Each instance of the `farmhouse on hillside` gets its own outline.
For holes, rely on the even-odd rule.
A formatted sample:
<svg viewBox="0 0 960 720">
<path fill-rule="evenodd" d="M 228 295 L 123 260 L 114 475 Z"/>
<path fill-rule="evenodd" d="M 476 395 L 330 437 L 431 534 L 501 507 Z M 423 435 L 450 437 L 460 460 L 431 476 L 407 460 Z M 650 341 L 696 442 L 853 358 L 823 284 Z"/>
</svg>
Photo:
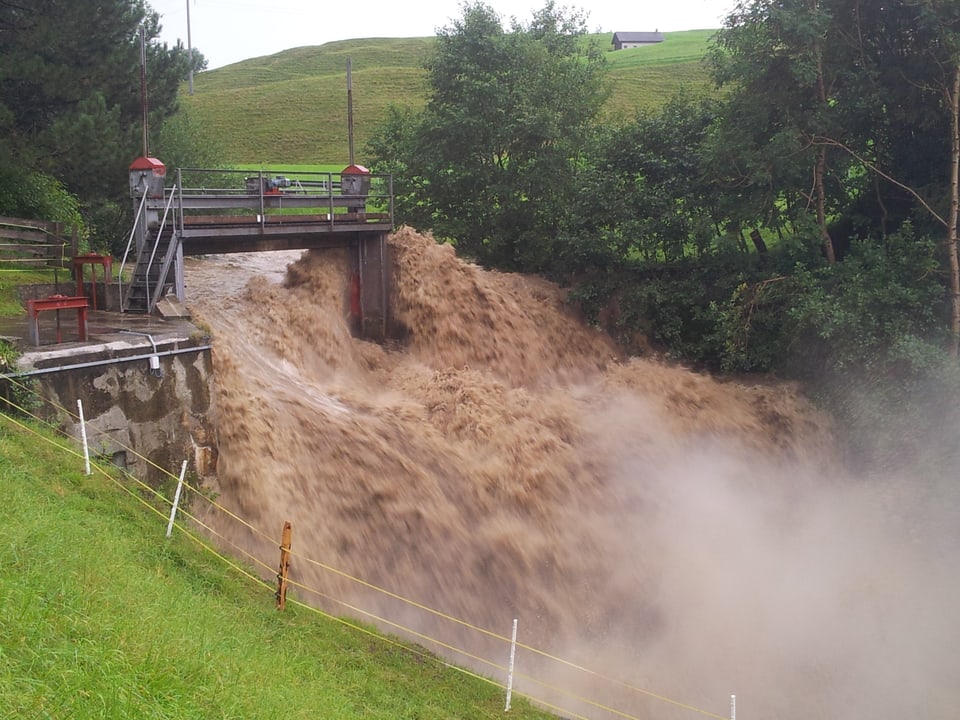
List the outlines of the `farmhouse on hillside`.
<svg viewBox="0 0 960 720">
<path fill-rule="evenodd" d="M 652 32 L 614 32 L 613 39 L 614 50 L 618 50 L 643 46 L 660 43 L 664 41 L 664 36 L 659 30 Z"/>
</svg>

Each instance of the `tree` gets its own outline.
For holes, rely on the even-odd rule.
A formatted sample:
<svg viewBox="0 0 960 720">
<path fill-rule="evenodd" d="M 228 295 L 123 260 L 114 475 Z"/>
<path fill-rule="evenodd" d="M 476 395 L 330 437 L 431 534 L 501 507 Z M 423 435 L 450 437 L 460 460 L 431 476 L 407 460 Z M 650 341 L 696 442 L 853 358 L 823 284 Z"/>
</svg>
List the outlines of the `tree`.
<svg viewBox="0 0 960 720">
<path fill-rule="evenodd" d="M 427 105 L 419 116 L 395 110 L 370 146 L 375 170 L 404 168 L 396 182 L 398 218 L 455 241 L 462 252 L 486 263 L 510 269 L 540 270 L 550 261 L 558 234 L 577 194 L 576 172 L 590 129 L 604 99 L 603 59 L 599 49 L 586 43 L 583 15 L 565 12 L 549 1 L 525 26 L 514 20 L 508 30 L 491 7 L 478 2 L 463 5 L 463 16 L 438 34 L 436 48 L 427 65 L 430 81 Z"/>
<path fill-rule="evenodd" d="M 745 128 L 759 128 L 753 143 L 740 141 L 739 148 L 749 147 L 752 157 L 765 159 L 776 181 L 770 184 L 783 207 L 794 206 L 792 197 L 802 197 L 802 186 L 788 181 L 783 170 L 798 167 L 796 159 L 813 166 L 811 199 L 827 258 L 833 259 L 830 226 L 844 230 L 849 240 L 878 231 L 882 240 L 910 220 L 922 231 L 941 232 L 954 356 L 960 349 L 960 264 L 957 257 L 958 178 L 960 166 L 960 8 L 954 0 L 895 0 L 883 3 L 865 3 L 855 0 L 757 0 L 740 4 L 727 21 L 714 56 L 718 82 L 730 81 L 735 87 L 725 128 L 728 137 L 744 137 Z M 757 106 L 770 108 L 768 121 L 756 120 L 766 113 L 749 111 Z"/>
<path fill-rule="evenodd" d="M 579 235 L 588 243 L 591 236 L 603 236 L 610 239 L 620 257 L 640 257 L 646 260 L 678 260 L 690 252 L 701 254 L 711 248 L 718 238 L 719 204 L 714 185 L 706 175 L 702 150 L 718 110 L 716 103 L 707 99 L 694 100 L 681 94 L 668 101 L 660 110 L 641 112 L 629 123 L 602 133 L 588 161 L 589 168 L 581 173 L 581 185 L 585 190 L 578 199 L 575 217 Z"/>
<path fill-rule="evenodd" d="M 828 157 L 828 147 L 812 142 L 814 136 L 833 134 L 836 123 L 835 98 L 849 75 L 845 46 L 837 41 L 837 26 L 830 0 L 755 0 L 739 2 L 717 35 L 712 57 L 717 84 L 731 86 L 722 144 L 715 146 L 720 162 L 735 172 L 728 174 L 728 185 L 764 195 L 763 213 L 754 220 L 777 227 L 785 219 L 791 222 L 801 214 L 813 213 L 825 257 L 831 263 L 836 260 L 836 249 L 829 231 L 828 218 L 837 211 L 843 195 L 826 189 L 832 180 L 838 188 L 844 185 L 848 161 Z M 737 159 L 730 157 L 730 148 L 736 148 Z"/>
<path fill-rule="evenodd" d="M 139 30 L 142 25 L 147 43 L 147 81 L 151 135 L 177 110 L 177 90 L 187 71 L 187 52 L 179 45 L 172 49 L 154 42 L 159 32 L 159 17 L 140 0 L 35 0 L 29 3 L 0 1 L 0 161 L 22 168 L 25 175 L 34 170 L 56 178 L 89 209 L 104 201 L 119 202 L 126 196 L 126 170 L 132 160 L 143 151 L 140 43 Z"/>
<path fill-rule="evenodd" d="M 912 154 L 913 163 L 922 158 L 923 165 L 920 176 L 906 172 L 898 166 L 864 161 L 866 166 L 889 185 L 909 196 L 941 227 L 943 256 L 947 268 L 951 337 L 950 352 L 955 359 L 960 353 L 960 263 L 958 259 L 958 210 L 960 206 L 960 61 L 960 7 L 952 0 L 922 0 L 893 3 L 890 9 L 898 11 L 898 22 L 890 24 L 883 33 L 876 33 L 877 43 L 867 49 L 874 62 L 889 71 L 890 58 L 899 59 L 897 78 L 888 84 L 890 93 L 887 98 L 899 99 L 915 129 L 930 130 L 929 137 L 941 139 L 934 143 L 903 142 L 903 134 L 896 135 L 891 141 L 898 149 Z M 905 161 L 903 168 L 908 171 L 916 166 Z M 851 152 L 845 144 L 836 143 L 845 150 Z M 831 138 L 824 140 L 825 144 L 836 142 Z M 895 95 L 899 88 L 900 98 Z"/>
</svg>

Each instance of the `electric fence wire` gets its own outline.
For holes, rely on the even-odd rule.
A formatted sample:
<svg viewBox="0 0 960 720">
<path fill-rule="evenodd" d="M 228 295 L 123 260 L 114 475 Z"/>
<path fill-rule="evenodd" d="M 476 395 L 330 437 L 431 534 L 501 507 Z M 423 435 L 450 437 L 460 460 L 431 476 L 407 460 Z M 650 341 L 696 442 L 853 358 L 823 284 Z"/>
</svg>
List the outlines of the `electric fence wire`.
<svg viewBox="0 0 960 720">
<path fill-rule="evenodd" d="M 724 716 L 621 681 L 529 645 L 517 642 L 516 647 L 597 679 L 690 712 L 719 720 L 727 720 Z M 510 643 L 510 638 L 475 625 L 355 577 L 343 571 L 290 550 L 292 556 L 398 601 L 491 638 Z M 301 583 L 288 579 L 288 584 L 344 607 L 380 623 L 500 671 L 506 671 L 506 667 L 377 615 Z M 503 688 L 504 684 L 442 660 L 433 654 L 416 650 L 405 644 L 394 641 L 301 601 L 290 599 L 292 603 L 374 637 L 432 659 L 444 666 Z M 524 673 L 515 673 L 519 677 L 584 704 L 629 720 L 639 720 L 635 716 L 576 694 L 565 688 L 550 684 Z M 184 524 L 177 522 L 176 527 L 204 549 L 235 570 L 265 588 L 272 589 L 271 585 L 228 558 L 190 531 Z M 238 552 L 255 565 L 273 574 L 276 569 L 256 557 L 181 507 L 178 512 Z M 185 481 L 183 486 L 196 497 L 242 525 L 261 538 L 275 544 L 277 540 L 237 515 Z M 68 439 L 75 440 L 58 427 L 7 397 L 0 396 L 1 403 Z M 90 463 L 101 475 L 135 498 L 155 514 L 165 518 L 165 513 L 134 492 L 97 463 Z M 179 477 L 128 447 L 105 431 L 93 430 L 176 482 Z M 112 466 L 125 477 L 161 503 L 171 505 L 172 501 L 154 488 L 123 469 Z M 3 417 L 23 430 L 42 438 L 69 454 L 82 458 L 82 453 L 71 447 L 54 442 L 5 413 Z M 9 381 L 24 392 L 35 395 L 54 409 L 79 422 L 79 415 L 45 399 L 28 386 L 8 377 Z M 584 717 L 527 694 L 533 702 L 563 713 L 567 717 Z"/>
</svg>

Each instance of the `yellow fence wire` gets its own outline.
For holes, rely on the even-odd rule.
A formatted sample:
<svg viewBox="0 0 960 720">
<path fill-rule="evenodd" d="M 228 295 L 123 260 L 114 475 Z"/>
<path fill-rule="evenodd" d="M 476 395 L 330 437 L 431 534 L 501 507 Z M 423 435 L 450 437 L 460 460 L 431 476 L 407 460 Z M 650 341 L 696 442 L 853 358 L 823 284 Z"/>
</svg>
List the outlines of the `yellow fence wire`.
<svg viewBox="0 0 960 720">
<path fill-rule="evenodd" d="M 290 585 L 395 630 L 504 673 L 505 666 L 375 614 L 302 583 L 288 580 Z M 724 716 L 630 684 L 518 641 L 516 647 L 596 679 L 683 710 L 718 720 L 727 720 Z M 509 644 L 511 639 L 375 585 L 327 564 L 292 551 L 291 556 L 397 601 L 490 638 Z M 291 603 L 334 621 L 479 680 L 506 689 L 505 684 L 445 661 L 436 655 L 382 635 L 302 601 L 290 599 Z M 167 519 L 167 514 L 121 481 L 121 477 L 160 503 L 170 506 L 173 502 L 157 490 L 125 470 L 112 466 L 109 471 L 93 460 L 90 467 L 158 516 Z M 38 432 L 28 424 L 8 414 L 2 415 L 6 422 L 51 444 L 67 454 L 83 459 L 83 453 L 75 447 L 75 440 L 58 427 L 10 399 L 0 397 L 0 402 L 74 443 L 61 444 Z M 275 572 L 275 568 L 236 544 L 181 506 L 177 513 L 270 575 Z M 260 586 L 273 590 L 271 585 L 215 548 L 182 522 L 174 525 L 189 538 L 226 565 Z M 516 676 L 585 705 L 628 720 L 639 720 L 635 716 L 518 671 Z M 271 544 L 277 544 L 277 538 L 256 527 L 185 481 L 183 487 L 197 499 L 207 504 Z M 105 436 L 122 449 L 143 461 L 174 481 L 179 481 L 179 476 L 158 465 L 103 431 L 93 429 L 101 436 Z M 30 393 L 75 422 L 80 422 L 79 414 L 41 398 L 30 386 L 18 382 L 13 376 L 7 380 L 26 393 Z M 587 719 L 583 716 L 525 692 L 532 702 L 569 718 Z"/>
</svg>

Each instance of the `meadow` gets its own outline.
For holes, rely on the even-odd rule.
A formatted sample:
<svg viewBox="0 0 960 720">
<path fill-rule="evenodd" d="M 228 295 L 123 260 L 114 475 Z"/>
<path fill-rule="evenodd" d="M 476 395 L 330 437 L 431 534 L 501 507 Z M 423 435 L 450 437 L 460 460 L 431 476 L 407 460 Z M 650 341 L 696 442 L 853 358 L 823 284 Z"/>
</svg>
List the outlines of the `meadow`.
<svg viewBox="0 0 960 720">
<path fill-rule="evenodd" d="M 0 475 L 5 482 L 0 516 L 0 718 L 69 718 L 73 720 L 108 718 L 200 720 L 297 718 L 334 720 L 415 718 L 443 720 L 503 717 L 503 688 L 449 666 L 417 647 L 380 634 L 355 621 L 326 616 L 289 600 L 283 613 L 275 608 L 274 593 L 246 568 L 224 558 L 183 528 L 165 538 L 168 499 L 119 475 L 116 468 L 94 464 L 92 475 L 84 474 L 84 461 L 74 443 L 31 421 L 0 415 Z M 539 720 L 550 716 L 516 697 L 510 714 L 520 720 Z"/>
<path fill-rule="evenodd" d="M 195 78 L 193 96 L 181 92 L 181 102 L 194 120 L 217 135 L 229 163 L 247 166 L 307 165 L 346 166 L 349 156 L 346 65 L 349 58 L 352 69 L 355 146 L 357 162 L 363 163 L 363 145 L 384 119 L 388 106 L 422 108 L 428 89 L 423 63 L 435 41 L 434 37 L 392 39 L 376 38 L 340 41 L 313 47 L 302 47 L 200 73 Z M 666 33 L 664 43 L 647 47 L 612 51 L 612 34 L 589 36 L 608 52 L 610 94 L 601 112 L 609 122 L 621 122 L 641 110 L 655 110 L 680 90 L 698 94 L 714 91 L 704 60 L 713 29 Z"/>
</svg>

